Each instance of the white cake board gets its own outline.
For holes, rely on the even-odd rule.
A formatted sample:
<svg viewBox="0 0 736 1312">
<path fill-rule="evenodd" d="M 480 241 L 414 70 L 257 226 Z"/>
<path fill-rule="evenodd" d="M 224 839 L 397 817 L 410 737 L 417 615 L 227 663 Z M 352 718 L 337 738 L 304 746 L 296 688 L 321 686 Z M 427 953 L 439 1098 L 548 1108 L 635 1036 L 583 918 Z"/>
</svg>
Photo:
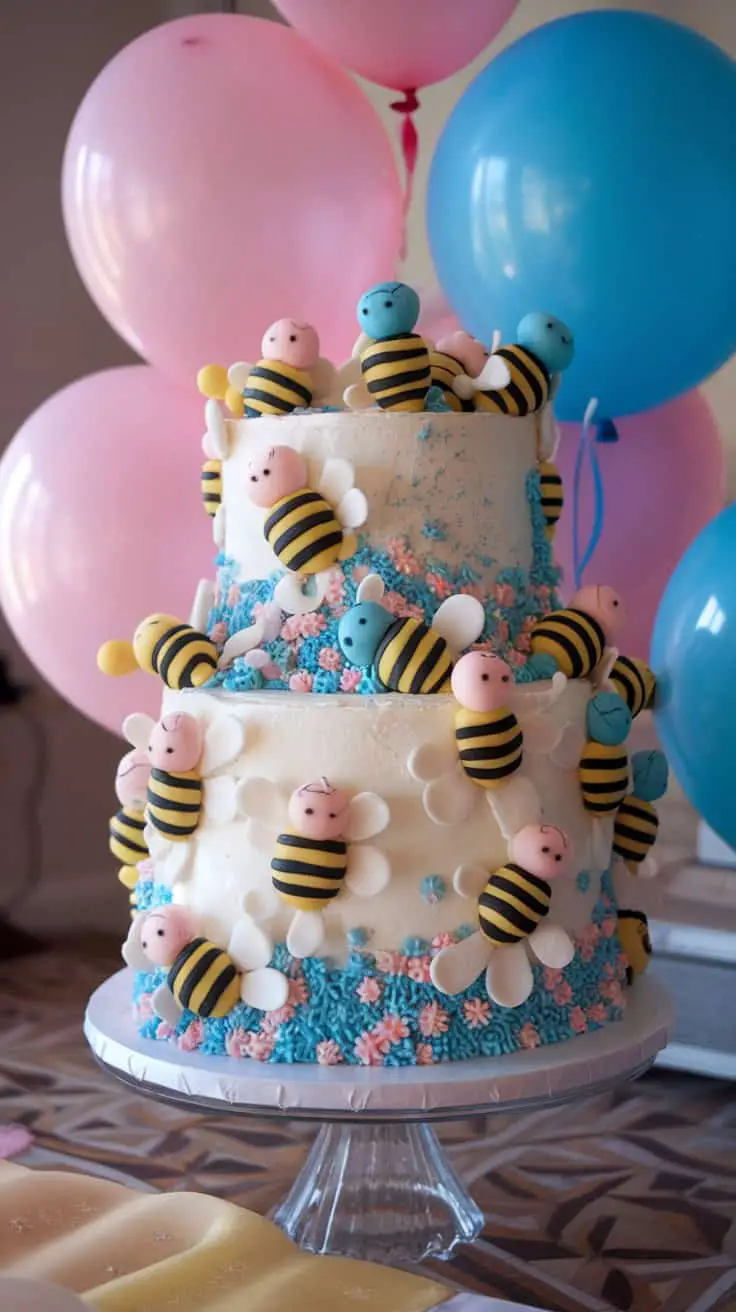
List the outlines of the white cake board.
<svg viewBox="0 0 736 1312">
<path fill-rule="evenodd" d="M 339 1253 L 386 1262 L 416 1262 L 427 1256 L 449 1257 L 457 1243 L 472 1241 L 483 1227 L 483 1217 L 447 1162 L 428 1123 L 494 1112 L 526 1111 L 605 1091 L 646 1071 L 666 1043 L 674 1021 L 669 995 L 655 979 L 641 978 L 629 994 L 624 1020 L 562 1043 L 500 1057 L 422 1067 L 380 1068 L 289 1066 L 182 1052 L 172 1044 L 140 1038 L 132 1012 L 132 972 L 124 970 L 104 983 L 89 1000 L 83 1032 L 97 1060 L 114 1075 L 148 1095 L 207 1112 L 317 1120 L 325 1123 L 297 1182 L 274 1218 L 290 1236 L 310 1251 Z"/>
</svg>

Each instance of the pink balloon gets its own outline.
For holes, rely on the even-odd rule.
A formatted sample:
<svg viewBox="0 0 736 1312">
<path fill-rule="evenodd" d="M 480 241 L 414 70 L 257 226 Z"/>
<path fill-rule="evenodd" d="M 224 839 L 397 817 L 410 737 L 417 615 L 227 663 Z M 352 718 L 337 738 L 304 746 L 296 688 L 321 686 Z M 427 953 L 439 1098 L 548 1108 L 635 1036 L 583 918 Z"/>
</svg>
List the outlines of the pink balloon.
<svg viewBox="0 0 736 1312">
<path fill-rule="evenodd" d="M 414 90 L 442 80 L 469 63 L 492 41 L 514 12 L 518 0 L 421 0 L 275 0 L 276 6 L 285 17 L 334 60 L 376 83 L 397 90 Z"/>
<path fill-rule="evenodd" d="M 89 717 L 118 734 L 125 715 L 138 709 L 159 716 L 161 683 L 143 672 L 119 679 L 104 676 L 96 668 L 96 648 L 110 637 L 131 638 L 136 623 L 148 613 L 164 610 L 187 620 L 199 579 L 214 576 L 211 522 L 199 501 L 199 482 L 203 425 L 202 398 L 179 390 L 147 366 L 137 365 L 97 373 L 67 386 L 36 410 L 17 433 L 0 462 L 0 601 L 17 639 L 35 665 L 60 694 Z"/>
<path fill-rule="evenodd" d="M 63 206 L 68 235 L 77 266 L 93 299 L 118 333 L 148 360 L 170 376 L 188 384 L 202 365 L 260 358 L 260 342 L 267 325 L 285 316 L 316 325 L 324 354 L 336 362 L 348 357 L 356 335 L 355 306 L 366 287 L 394 275 L 401 235 L 402 192 L 390 141 L 368 99 L 346 73 L 330 64 L 311 44 L 285 25 L 237 15 L 203 14 L 168 23 L 141 36 L 112 60 L 89 89 L 77 113 L 67 142 L 63 170 Z"/>
<path fill-rule="evenodd" d="M 712 410 L 700 391 L 693 391 L 655 410 L 617 420 L 618 443 L 596 443 L 605 494 L 605 518 L 601 540 L 584 574 L 584 582 L 609 584 L 620 593 L 629 613 L 620 646 L 629 654 L 647 659 L 655 614 L 669 578 L 680 557 L 709 520 L 723 508 L 725 493 L 725 470 L 722 443 Z M 565 573 L 564 595 L 567 600 L 574 591 L 572 541 L 573 476 L 581 426 L 565 422 L 557 462 L 564 483 L 565 505 L 554 540 L 555 554 Z M 584 551 L 593 521 L 592 481 L 587 461 L 582 482 L 580 537 Z"/>
</svg>

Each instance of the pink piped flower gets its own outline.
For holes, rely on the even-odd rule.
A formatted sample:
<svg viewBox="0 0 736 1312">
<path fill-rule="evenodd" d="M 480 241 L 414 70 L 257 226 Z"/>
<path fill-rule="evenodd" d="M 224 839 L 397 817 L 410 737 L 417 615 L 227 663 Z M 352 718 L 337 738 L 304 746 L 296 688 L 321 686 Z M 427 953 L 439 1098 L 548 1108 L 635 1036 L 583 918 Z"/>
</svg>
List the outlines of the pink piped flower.
<svg viewBox="0 0 736 1312">
<path fill-rule="evenodd" d="M 540 1037 L 536 1028 L 528 1021 L 521 1029 L 519 1033 L 519 1041 L 521 1046 L 526 1049 L 533 1049 L 540 1046 Z"/>
<path fill-rule="evenodd" d="M 614 978 L 616 974 L 615 966 L 610 962 L 606 962 L 603 967 L 603 975 L 608 978 Z"/>
<path fill-rule="evenodd" d="M 544 986 L 546 990 L 551 992 L 559 985 L 563 978 L 562 970 L 546 967 L 544 970 Z"/>
<path fill-rule="evenodd" d="M 324 616 L 317 612 L 308 612 L 304 614 L 289 616 L 281 627 L 281 636 L 285 641 L 292 642 L 299 638 L 317 637 L 327 626 L 327 622 Z"/>
<path fill-rule="evenodd" d="M 215 645 L 219 647 L 223 645 L 227 638 L 227 626 L 225 622 L 221 620 L 214 624 L 209 631 L 209 638 Z"/>
<path fill-rule="evenodd" d="M 335 607 L 343 601 L 345 589 L 344 575 L 340 569 L 332 569 L 328 574 L 325 580 L 324 594 L 326 603 L 331 607 Z"/>
<path fill-rule="evenodd" d="M 408 545 L 406 538 L 390 538 L 386 545 L 388 555 L 397 570 L 406 576 L 418 575 L 421 571 L 419 561 Z"/>
<path fill-rule="evenodd" d="M 489 1002 L 479 999 L 471 999 L 465 1001 L 463 1005 L 464 1015 L 465 1021 L 469 1028 L 474 1029 L 485 1027 L 489 1024 L 490 1014 L 490 1006 Z"/>
<path fill-rule="evenodd" d="M 389 1045 L 396 1044 L 408 1036 L 409 1030 L 406 1022 L 400 1015 L 393 1013 L 386 1013 L 374 1028 L 374 1034 Z"/>
<path fill-rule="evenodd" d="M 512 647 L 507 649 L 504 658 L 510 666 L 519 667 L 526 665 L 527 657 L 521 652 Z"/>
<path fill-rule="evenodd" d="M 529 634 L 524 632 L 517 634 L 514 643 L 515 649 L 520 652 L 528 652 L 531 648 L 531 638 Z"/>
<path fill-rule="evenodd" d="M 587 1008 L 586 1015 L 588 1022 L 601 1024 L 605 1023 L 607 1016 L 607 1010 L 603 1003 L 595 1003 Z"/>
<path fill-rule="evenodd" d="M 396 591 L 389 591 L 383 595 L 381 603 L 391 614 L 398 618 L 415 618 L 421 621 L 424 617 L 424 612 L 420 606 L 409 602 Z"/>
<path fill-rule="evenodd" d="M 624 953 L 622 952 L 617 954 L 614 970 L 615 977 L 616 977 L 620 980 L 624 980 L 626 976 L 629 964 L 628 959 Z"/>
<path fill-rule="evenodd" d="M 613 937 L 616 931 L 616 920 L 610 917 L 603 920 L 601 927 L 601 933 L 603 937 L 609 939 Z"/>
<path fill-rule="evenodd" d="M 241 1027 L 237 1027 L 226 1035 L 225 1041 L 225 1045 L 228 1055 L 234 1058 L 246 1058 L 249 1054 L 250 1040 L 251 1036 L 246 1030 Z"/>
<path fill-rule="evenodd" d="M 318 664 L 322 669 L 335 672 L 341 669 L 343 663 L 341 653 L 336 649 L 332 647 L 326 647 L 321 650 L 318 659 Z"/>
<path fill-rule="evenodd" d="M 383 1066 L 383 1059 L 389 1046 L 384 1039 L 373 1031 L 366 1031 L 355 1040 L 354 1051 L 356 1056 L 361 1064 L 372 1066 Z"/>
<path fill-rule="evenodd" d="M 363 675 L 362 670 L 355 668 L 345 668 L 342 672 L 340 682 L 340 690 L 346 693 L 355 693 L 362 680 Z"/>
<path fill-rule="evenodd" d="M 166 1022 L 161 1021 L 157 1027 L 156 1032 L 156 1040 L 167 1040 L 174 1036 L 176 1030 Z"/>
<path fill-rule="evenodd" d="M 434 951 L 438 952 L 454 943 L 455 940 L 453 935 L 447 932 L 442 932 L 435 935 L 431 940 L 431 944 Z"/>
<path fill-rule="evenodd" d="M 376 966 L 380 973 L 394 975 L 406 975 L 406 959 L 400 953 L 381 950 L 376 952 L 375 957 Z"/>
<path fill-rule="evenodd" d="M 214 608 L 219 608 L 221 602 L 222 596 L 222 592 L 220 587 L 218 583 L 215 587 L 213 595 L 213 604 Z"/>
<path fill-rule="evenodd" d="M 428 1044 L 416 1044 L 415 1052 L 416 1065 L 430 1065 L 434 1064 L 434 1056 L 432 1047 Z"/>
<path fill-rule="evenodd" d="M 453 592 L 453 587 L 449 580 L 443 576 L 434 572 L 428 572 L 425 577 L 426 584 L 435 595 L 442 599 L 448 598 Z"/>
<path fill-rule="evenodd" d="M 288 1023 L 293 1017 L 295 1013 L 295 1007 L 288 1002 L 279 1009 L 265 1013 L 261 1026 L 262 1031 L 272 1033 L 276 1033 L 282 1024 Z"/>
<path fill-rule="evenodd" d="M 431 958 L 428 954 L 424 956 L 407 958 L 407 967 L 406 972 L 409 978 L 418 983 L 430 983 L 430 976 Z"/>
<path fill-rule="evenodd" d="M 139 997 L 136 1006 L 136 1016 L 139 1021 L 151 1019 L 154 1015 L 152 1003 L 152 993 L 142 993 Z"/>
<path fill-rule="evenodd" d="M 249 1056 L 255 1060 L 264 1061 L 268 1060 L 272 1053 L 275 1045 L 276 1037 L 275 1033 L 262 1029 L 260 1032 L 252 1033 L 249 1046 Z"/>
<path fill-rule="evenodd" d="M 494 587 L 493 592 L 494 598 L 498 605 L 505 608 L 513 606 L 515 599 L 515 594 L 513 586 L 508 583 L 497 583 Z"/>
<path fill-rule="evenodd" d="M 521 630 L 525 633 L 531 633 L 534 628 L 535 628 L 538 621 L 534 616 L 525 616 L 522 622 Z"/>
<path fill-rule="evenodd" d="M 289 688 L 292 692 L 299 693 L 311 693 L 313 686 L 313 675 L 307 671 L 299 671 L 289 676 Z"/>
<path fill-rule="evenodd" d="M 337 1065 L 343 1061 L 343 1056 L 340 1047 L 335 1041 L 330 1039 L 322 1041 L 317 1044 L 316 1051 L 317 1060 L 318 1064 L 328 1066 Z"/>
<path fill-rule="evenodd" d="M 464 595 L 469 595 L 482 602 L 485 600 L 485 593 L 480 583 L 464 583 L 459 589 L 459 592 Z"/>
<path fill-rule="evenodd" d="M 600 990 L 601 995 L 609 1001 L 613 1007 L 620 1007 L 623 1005 L 624 997 L 622 986 L 620 981 L 615 979 L 601 981 Z"/>
<path fill-rule="evenodd" d="M 289 979 L 287 1003 L 295 1007 L 303 1005 L 309 1001 L 309 989 L 307 981 L 303 973 L 300 970 Z"/>
<path fill-rule="evenodd" d="M 593 959 L 598 942 L 600 938 L 600 930 L 598 926 L 593 923 L 587 926 L 575 936 L 575 942 L 577 950 L 582 960 L 587 962 Z"/>
<path fill-rule="evenodd" d="M 426 1037 L 432 1037 L 440 1035 L 446 1032 L 448 1028 L 448 1014 L 436 1001 L 425 1005 L 420 1012 L 418 1018 L 419 1031 Z"/>
<path fill-rule="evenodd" d="M 546 609 L 549 607 L 551 600 L 551 588 L 547 585 L 538 585 L 536 589 L 536 596 L 541 606 Z"/>
<path fill-rule="evenodd" d="M 238 585 L 234 583 L 228 590 L 226 601 L 227 607 L 234 608 L 240 603 L 240 589 Z"/>
<path fill-rule="evenodd" d="M 382 995 L 383 987 L 382 983 L 374 977 L 366 976 L 359 984 L 356 989 L 356 993 L 362 1003 L 365 1005 L 373 1004 L 379 1001 Z"/>
<path fill-rule="evenodd" d="M 509 625 L 507 621 L 502 619 L 496 620 L 495 633 L 496 644 L 503 644 L 507 642 L 509 638 Z"/>
<path fill-rule="evenodd" d="M 201 1020 L 197 1019 L 191 1021 L 183 1033 L 179 1036 L 178 1045 L 181 1050 L 187 1052 L 195 1051 L 199 1047 L 203 1041 L 204 1035 L 204 1026 Z"/>
<path fill-rule="evenodd" d="M 573 995 L 572 988 L 568 981 L 562 980 L 553 991 L 554 1002 L 559 1006 L 566 1006 L 572 1001 Z"/>
<path fill-rule="evenodd" d="M 570 1011 L 569 1020 L 571 1027 L 576 1033 L 582 1033 L 586 1031 L 588 1027 L 586 1015 L 581 1007 L 577 1006 Z"/>
</svg>

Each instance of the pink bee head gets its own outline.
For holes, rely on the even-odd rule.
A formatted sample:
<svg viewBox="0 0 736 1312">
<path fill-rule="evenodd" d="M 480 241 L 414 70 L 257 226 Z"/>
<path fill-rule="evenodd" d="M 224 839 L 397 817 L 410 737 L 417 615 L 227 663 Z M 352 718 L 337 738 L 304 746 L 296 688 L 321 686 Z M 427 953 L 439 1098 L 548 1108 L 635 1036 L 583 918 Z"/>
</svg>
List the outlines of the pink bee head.
<svg viewBox="0 0 736 1312">
<path fill-rule="evenodd" d="M 618 636 L 626 623 L 627 611 L 622 599 L 614 589 L 608 586 L 586 586 L 575 593 L 570 602 L 570 606 L 587 614 L 598 621 L 604 631 L 607 641 L 610 642 Z"/>
<path fill-rule="evenodd" d="M 489 652 L 473 651 L 462 657 L 455 666 L 451 678 L 452 691 L 458 703 L 469 710 L 480 712 L 498 709 L 506 704 L 513 689 L 514 681 L 510 666 L 499 657 Z"/>
<path fill-rule="evenodd" d="M 481 373 L 489 354 L 485 346 L 479 341 L 463 330 L 458 330 L 440 339 L 436 344 L 436 350 L 451 356 L 460 362 L 469 376 L 474 379 Z"/>
<path fill-rule="evenodd" d="M 173 771 L 185 771 L 194 769 L 201 756 L 203 747 L 203 731 L 199 721 L 193 715 L 177 712 L 163 717 L 154 727 L 149 741 L 148 754 L 151 767 Z"/>
<path fill-rule="evenodd" d="M 261 347 L 264 360 L 281 361 L 293 367 L 307 371 L 315 365 L 319 357 L 320 345 L 317 331 L 309 323 L 299 323 L 290 319 L 282 319 L 271 325 L 263 336 Z"/>
<path fill-rule="evenodd" d="M 572 844 L 562 829 L 554 825 L 544 823 L 536 825 L 528 825 L 515 834 L 509 845 L 509 858 L 531 874 L 545 880 L 549 880 L 569 872 L 572 860 Z"/>
<path fill-rule="evenodd" d="M 289 820 L 300 835 L 320 841 L 340 838 L 344 835 L 348 820 L 350 798 L 346 792 L 333 787 L 323 777 L 320 781 L 303 786 L 294 793 L 290 799 L 288 809 Z"/>
<path fill-rule="evenodd" d="M 149 961 L 155 965 L 165 967 L 171 966 L 180 952 L 195 936 L 195 930 L 190 912 L 184 906 L 168 905 L 153 910 L 146 915 L 141 931 L 141 946 Z"/>
<path fill-rule="evenodd" d="M 247 490 L 250 500 L 256 505 L 262 508 L 269 508 L 282 498 L 291 494 L 306 486 L 307 480 L 307 470 L 306 463 L 300 454 L 292 448 L 284 445 L 279 445 L 267 449 L 258 455 L 254 455 L 248 463 Z"/>
<path fill-rule="evenodd" d="M 135 749 L 123 756 L 118 765 L 115 778 L 115 789 L 117 797 L 122 806 L 133 807 L 142 811 L 146 801 L 150 766 L 149 758 L 145 750 Z"/>
</svg>

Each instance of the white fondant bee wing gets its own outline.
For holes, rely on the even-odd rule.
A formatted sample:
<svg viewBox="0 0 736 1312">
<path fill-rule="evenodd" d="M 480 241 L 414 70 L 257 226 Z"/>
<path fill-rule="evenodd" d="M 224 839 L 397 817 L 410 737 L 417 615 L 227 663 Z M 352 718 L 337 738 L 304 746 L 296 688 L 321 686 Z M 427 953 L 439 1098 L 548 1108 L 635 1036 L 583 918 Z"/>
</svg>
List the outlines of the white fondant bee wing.
<svg viewBox="0 0 736 1312">
<path fill-rule="evenodd" d="M 370 838 L 382 832 L 388 825 L 391 817 L 389 805 L 374 792 L 362 792 L 353 797 L 349 806 L 349 819 L 344 837 L 350 842 L 356 842 Z"/>
<path fill-rule="evenodd" d="M 373 400 L 365 384 L 361 381 L 346 387 L 343 393 L 343 400 L 345 405 L 352 410 L 359 410 L 368 408 L 372 406 Z"/>
<path fill-rule="evenodd" d="M 207 820 L 214 825 L 224 825 L 234 820 L 237 814 L 237 787 L 234 779 L 230 776 L 218 776 L 205 782 L 204 786 L 203 809 Z"/>
<path fill-rule="evenodd" d="M 528 825 L 539 824 L 542 818 L 542 810 L 540 800 L 536 789 L 530 780 L 517 775 L 501 787 L 487 792 L 487 798 L 502 834 L 506 839 L 510 839 L 520 830 Z"/>
<path fill-rule="evenodd" d="M 156 877 L 158 881 L 170 887 L 183 880 L 188 873 L 193 854 L 193 844 L 188 841 L 167 844 L 167 851 L 156 862 Z"/>
<path fill-rule="evenodd" d="M 248 627 L 240 630 L 227 639 L 223 647 L 218 660 L 218 669 L 223 670 L 230 666 L 237 657 L 243 656 L 253 649 L 258 647 L 263 639 L 263 622 L 259 620 Z"/>
<path fill-rule="evenodd" d="M 200 763 L 200 771 L 203 776 L 208 776 L 237 759 L 243 749 L 245 738 L 245 728 L 241 721 L 230 715 L 222 715 L 213 722 L 205 733 L 203 752 Z"/>
<path fill-rule="evenodd" d="M 524 945 L 520 943 L 495 949 L 492 953 L 486 972 L 486 986 L 489 997 L 500 1006 L 506 1008 L 514 1008 L 523 1004 L 531 994 L 533 987 L 533 974 Z"/>
<path fill-rule="evenodd" d="M 315 912 L 296 911 L 286 936 L 286 946 L 291 955 L 297 958 L 314 956 L 324 941 L 325 929 L 322 914 Z"/>
<path fill-rule="evenodd" d="M 334 506 L 338 505 L 342 499 L 353 487 L 355 483 L 355 472 L 353 464 L 347 460 L 333 457 L 326 460 L 322 468 L 317 485 L 317 491 L 329 502 Z"/>
<path fill-rule="evenodd" d="M 635 872 L 635 877 L 641 879 L 651 879 L 656 877 L 659 872 L 659 866 L 655 857 L 650 855 L 637 865 Z M 632 872 L 627 870 L 630 875 Z"/>
<path fill-rule="evenodd" d="M 367 348 L 375 340 L 368 335 L 361 331 L 356 340 L 352 349 L 351 355 L 351 359 L 360 362 L 360 357 Z"/>
<path fill-rule="evenodd" d="M 259 615 L 259 621 L 263 627 L 262 641 L 266 643 L 272 642 L 279 636 L 282 624 L 282 614 L 281 609 L 278 604 L 273 601 L 264 605 Z"/>
<path fill-rule="evenodd" d="M 522 725 L 524 751 L 536 755 L 549 755 L 557 746 L 560 740 L 562 731 L 559 726 L 552 721 L 533 717 L 532 720 Z"/>
<path fill-rule="evenodd" d="M 440 992 L 450 995 L 458 995 L 475 982 L 488 963 L 490 948 L 481 933 L 477 932 L 459 942 L 442 949 L 432 961 L 430 968 L 430 977 L 433 984 Z"/>
<path fill-rule="evenodd" d="M 237 391 L 242 393 L 246 386 L 248 379 L 252 372 L 254 366 L 252 362 L 242 361 L 233 364 L 229 367 L 227 375 L 228 381 Z"/>
<path fill-rule="evenodd" d="M 237 789 L 238 813 L 247 819 L 254 821 L 277 832 L 285 822 L 287 799 L 278 786 L 264 777 L 252 776 L 241 781 Z"/>
<path fill-rule="evenodd" d="M 614 647 L 606 647 L 594 673 L 594 682 L 597 688 L 608 683 L 610 674 L 619 655 L 618 649 Z M 610 690 L 614 691 L 612 685 L 610 685 Z"/>
<path fill-rule="evenodd" d="M 577 770 L 585 744 L 586 738 L 584 731 L 576 725 L 569 724 L 561 730 L 558 742 L 550 753 L 550 758 L 553 765 L 562 770 Z"/>
<path fill-rule="evenodd" d="M 539 416 L 540 439 L 539 448 L 539 455 L 541 459 L 555 461 L 561 438 L 561 431 L 555 420 L 552 405 L 546 405 Z"/>
<path fill-rule="evenodd" d="M 280 899 L 272 885 L 247 891 L 243 898 L 242 904 L 244 915 L 251 920 L 261 923 L 267 920 L 278 911 L 280 904 Z M 273 850 L 273 837 L 269 832 L 270 844 L 269 851 Z"/>
<path fill-rule="evenodd" d="M 427 743 L 419 746 L 411 751 L 407 760 L 407 767 L 411 776 L 421 782 L 430 782 L 452 772 L 457 765 L 458 759 L 456 749 L 448 747 L 438 747 Z"/>
<path fill-rule="evenodd" d="M 423 794 L 423 805 L 427 814 L 437 825 L 450 826 L 462 823 L 471 813 L 477 803 L 480 792 L 459 769 L 433 780 L 425 787 Z"/>
<path fill-rule="evenodd" d="M 380 602 L 385 592 L 385 585 L 380 575 L 376 574 L 368 574 L 360 583 L 357 590 L 356 597 L 357 604 L 368 601 L 376 602 Z"/>
<path fill-rule="evenodd" d="M 201 440 L 201 445 L 203 453 L 207 459 L 214 459 L 218 458 L 216 448 L 215 441 L 209 432 L 205 432 Z"/>
<path fill-rule="evenodd" d="M 324 357 L 319 357 L 315 364 L 310 368 L 309 372 L 313 397 L 313 402 L 319 403 L 330 395 L 334 387 L 337 372 L 332 362 Z"/>
<path fill-rule="evenodd" d="M 164 984 L 158 987 L 152 995 L 151 1004 L 154 1014 L 173 1028 L 177 1025 L 182 1015 L 182 1008 L 176 1000 L 168 987 Z"/>
<path fill-rule="evenodd" d="M 199 632 L 206 633 L 209 614 L 214 602 L 214 585 L 211 581 L 203 579 L 198 582 L 189 618 L 189 625 Z"/>
<path fill-rule="evenodd" d="M 470 400 L 477 390 L 474 380 L 464 373 L 460 373 L 452 379 L 451 386 L 456 395 L 464 400 Z"/>
<path fill-rule="evenodd" d="M 147 749 L 155 723 L 152 717 L 144 713 L 139 712 L 128 715 L 125 719 L 122 726 L 123 737 L 133 746 L 143 751 Z"/>
<path fill-rule="evenodd" d="M 288 614 L 306 614 L 318 609 L 324 599 L 326 583 L 323 575 L 316 576 L 312 586 L 313 590 L 305 591 L 303 580 L 297 574 L 286 574 L 276 585 L 274 592 L 274 599 L 281 609 Z"/>
<path fill-rule="evenodd" d="M 208 450 L 211 454 L 210 458 L 225 460 L 230 455 L 227 429 L 222 407 L 216 399 L 209 399 L 205 405 L 205 418 L 207 433 L 207 442 Z"/>
<path fill-rule="evenodd" d="M 368 502 L 364 493 L 359 488 L 351 488 L 341 500 L 337 508 L 338 519 L 343 527 L 349 529 L 358 528 L 364 524 L 368 516 Z"/>
<path fill-rule="evenodd" d="M 522 685 L 518 686 L 513 697 L 513 710 L 524 726 L 527 719 L 531 719 L 552 707 L 566 689 L 567 683 L 567 677 L 559 671 L 553 675 L 550 688 L 540 691 L 527 691 Z"/>
<path fill-rule="evenodd" d="M 473 900 L 478 899 L 489 877 L 489 871 L 484 867 L 472 865 L 462 865 L 455 870 L 453 877 L 453 886 L 456 892 L 462 897 Z"/>
<path fill-rule="evenodd" d="M 268 965 L 273 953 L 273 942 L 267 933 L 250 916 L 244 915 L 234 924 L 227 950 L 235 965 L 243 971 L 255 970 Z"/>
<path fill-rule="evenodd" d="M 141 935 L 146 917 L 146 912 L 135 916 L 130 925 L 126 939 L 121 948 L 121 955 L 126 964 L 133 970 L 143 970 L 147 971 L 151 969 L 151 965 L 143 950 L 141 943 Z"/>
<path fill-rule="evenodd" d="M 569 935 L 561 926 L 550 924 L 545 921 L 536 927 L 529 937 L 528 942 L 535 955 L 542 965 L 555 969 L 564 969 L 572 960 L 575 952 L 574 945 Z"/>
<path fill-rule="evenodd" d="M 289 987 L 287 978 L 279 971 L 269 967 L 265 967 L 243 974 L 241 982 L 241 999 L 246 1005 L 265 1012 L 278 1010 L 285 1005 L 288 998 Z"/>
<path fill-rule="evenodd" d="M 384 854 L 377 849 L 366 845 L 354 845 L 349 848 L 347 869 L 345 882 L 350 892 L 360 897 L 369 897 L 380 893 L 390 881 L 390 865 Z"/>
<path fill-rule="evenodd" d="M 212 520 L 212 526 L 213 540 L 216 546 L 222 547 L 224 543 L 226 534 L 226 513 L 224 504 L 220 504 Z"/>
<path fill-rule="evenodd" d="M 610 859 L 613 830 L 613 818 L 608 817 L 591 820 L 591 864 L 593 872 L 602 873 L 607 869 Z"/>
<path fill-rule="evenodd" d="M 150 858 L 155 862 L 165 857 L 171 845 L 155 827 L 149 822 L 144 826 L 143 837 L 149 852 Z"/>
<path fill-rule="evenodd" d="M 469 595 L 457 594 L 448 598 L 441 604 L 432 621 L 432 629 L 445 639 L 454 652 L 459 653 L 476 641 L 485 626 L 485 611 L 480 601 Z"/>
<path fill-rule="evenodd" d="M 490 354 L 480 374 L 473 379 L 475 391 L 499 390 L 508 386 L 511 380 L 511 374 L 507 362 L 500 356 L 496 354 Z"/>
</svg>

